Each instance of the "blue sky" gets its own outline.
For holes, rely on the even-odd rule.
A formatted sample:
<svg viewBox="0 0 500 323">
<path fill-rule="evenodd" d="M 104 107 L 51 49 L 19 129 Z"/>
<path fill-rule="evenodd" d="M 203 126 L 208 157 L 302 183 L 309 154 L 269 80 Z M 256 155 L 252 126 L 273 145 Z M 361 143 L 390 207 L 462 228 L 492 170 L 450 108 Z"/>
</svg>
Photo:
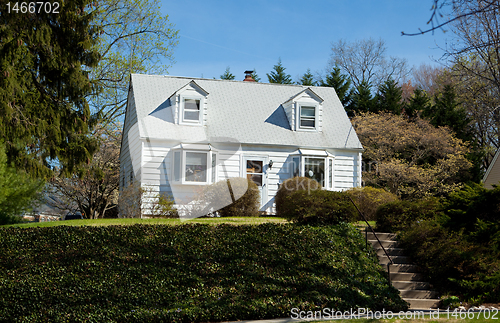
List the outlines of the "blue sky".
<svg viewBox="0 0 500 323">
<path fill-rule="evenodd" d="M 179 44 L 174 52 L 175 62 L 169 70 L 169 75 L 194 77 L 219 78 L 228 65 L 238 81 L 244 79 L 244 70 L 255 69 L 263 82 L 267 82 L 266 73 L 269 73 L 280 57 L 287 73 L 296 81 L 310 68 L 313 73 L 325 71 L 331 54 L 331 43 L 342 39 L 349 42 L 369 38 L 382 38 L 386 43 L 388 55 L 407 59 L 411 66 L 418 66 L 423 63 L 435 65 L 434 61 L 442 56 L 442 51 L 438 46 L 443 47 L 449 34 L 441 31 L 420 36 L 401 36 L 401 31 L 414 32 L 421 28 L 425 28 L 431 13 L 432 0 L 300 0 L 248 0 L 244 1 L 214 0 L 162 0 L 162 14 L 169 14 L 169 19 L 179 31 Z"/>
</svg>

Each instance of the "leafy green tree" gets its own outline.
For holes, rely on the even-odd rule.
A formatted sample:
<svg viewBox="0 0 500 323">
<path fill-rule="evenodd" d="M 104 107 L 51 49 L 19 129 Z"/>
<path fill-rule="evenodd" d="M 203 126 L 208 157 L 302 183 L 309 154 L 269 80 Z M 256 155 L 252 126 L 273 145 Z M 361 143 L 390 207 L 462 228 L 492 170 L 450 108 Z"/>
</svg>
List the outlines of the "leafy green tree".
<svg viewBox="0 0 500 323">
<path fill-rule="evenodd" d="M 389 79 L 379 86 L 378 92 L 375 98 L 378 107 L 377 110 L 380 111 L 384 111 L 396 114 L 401 114 L 402 108 L 402 90 L 393 79 Z"/>
<path fill-rule="evenodd" d="M 235 77 L 230 71 L 230 67 L 228 66 L 225 71 L 220 77 L 220 79 L 225 80 L 234 80 L 235 78 Z"/>
<path fill-rule="evenodd" d="M 0 225 L 14 223 L 19 221 L 16 216 L 30 210 L 34 201 L 39 198 L 39 193 L 43 187 L 43 181 L 30 179 L 25 172 L 18 171 L 14 168 L 9 166 L 7 161 L 7 157 L 4 150 L 5 146 L 4 144 L 0 142 Z"/>
<path fill-rule="evenodd" d="M 286 68 L 282 66 L 281 59 L 280 57 L 277 64 L 273 67 L 274 70 L 269 74 L 268 72 L 267 76 L 269 81 L 269 83 L 288 84 L 292 84 L 292 79 L 290 75 L 285 73 Z"/>
<path fill-rule="evenodd" d="M 374 98 L 371 93 L 371 87 L 369 83 L 364 81 L 358 86 L 357 86 L 352 97 L 352 101 L 346 110 L 349 116 L 351 117 L 359 113 L 366 112 L 377 112 L 377 107 L 376 102 Z"/>
<path fill-rule="evenodd" d="M 307 86 L 315 86 L 314 77 L 310 70 L 311 69 L 307 69 L 306 73 L 304 74 L 298 83 L 299 84 Z"/>
<path fill-rule="evenodd" d="M 337 94 L 344 107 L 348 107 L 351 101 L 353 93 L 351 87 L 352 83 L 347 75 L 342 74 L 340 68 L 335 65 L 325 79 L 320 81 L 320 86 L 333 87 Z"/>
<path fill-rule="evenodd" d="M 101 0 L 93 12 L 94 16 L 92 23 L 99 27 L 102 31 L 94 48 L 101 56 L 98 66 L 91 70 L 90 78 L 102 89 L 102 93 L 94 93 L 88 97 L 92 112 L 101 117 L 101 126 L 106 129 L 108 122 L 117 125 L 123 118 L 128 94 L 130 73 L 167 74 L 170 66 L 173 61 L 173 51 L 178 42 L 178 32 L 169 21 L 168 15 L 161 15 L 161 0 Z"/>
<path fill-rule="evenodd" d="M 0 92 L 0 138 L 5 144 L 5 151 L 8 163 L 12 163 L 18 169 L 25 169 L 31 176 L 46 177 L 52 173 L 47 165 L 47 160 L 56 158 L 65 171 L 71 172 L 75 166 L 88 161 L 97 148 L 94 138 L 88 135 L 96 121 L 92 115 L 85 96 L 99 92 L 99 86 L 89 78 L 89 70 L 97 66 L 99 59 L 96 43 L 101 29 L 92 23 L 96 16 L 92 6 L 93 0 L 69 0 L 60 2 L 59 13 L 48 13 L 43 10 L 35 13 L 7 13 L 3 11 L 0 15 Z"/>
</svg>

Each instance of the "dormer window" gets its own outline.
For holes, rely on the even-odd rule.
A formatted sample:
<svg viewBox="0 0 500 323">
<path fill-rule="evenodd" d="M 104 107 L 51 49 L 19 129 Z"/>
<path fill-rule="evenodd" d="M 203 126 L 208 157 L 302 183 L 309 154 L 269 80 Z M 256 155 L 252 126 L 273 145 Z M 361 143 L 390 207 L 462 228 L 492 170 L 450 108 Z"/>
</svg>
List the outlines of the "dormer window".
<svg viewBox="0 0 500 323">
<path fill-rule="evenodd" d="M 307 88 L 283 103 L 282 105 L 284 109 L 292 131 L 301 131 L 322 132 L 322 107 L 323 99 L 316 94 L 311 88 Z"/>
<path fill-rule="evenodd" d="M 201 99 L 194 98 L 190 98 L 182 97 L 182 102 L 181 106 L 182 114 L 182 122 L 185 123 L 200 124 L 201 122 L 200 117 L 200 113 Z"/>
<path fill-rule="evenodd" d="M 196 126 L 202 126 L 206 122 L 207 102 L 208 93 L 195 82 L 191 81 L 169 97 L 170 104 L 172 107 L 172 116 L 176 124 Z"/>
<path fill-rule="evenodd" d="M 303 106 L 301 105 L 299 109 L 300 109 L 300 123 L 299 128 L 304 129 L 309 129 L 314 130 L 316 127 L 316 107 L 314 106 Z"/>
</svg>

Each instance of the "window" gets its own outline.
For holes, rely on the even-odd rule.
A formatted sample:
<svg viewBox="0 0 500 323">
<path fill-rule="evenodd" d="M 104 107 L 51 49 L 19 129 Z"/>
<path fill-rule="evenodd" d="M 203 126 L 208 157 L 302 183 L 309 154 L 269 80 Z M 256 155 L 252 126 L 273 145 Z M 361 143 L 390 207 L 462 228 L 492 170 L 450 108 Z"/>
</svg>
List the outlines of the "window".
<svg viewBox="0 0 500 323">
<path fill-rule="evenodd" d="M 207 184 L 210 182 L 214 183 L 217 178 L 217 156 L 215 152 L 205 151 L 195 151 L 177 150 L 173 152 L 172 178 L 172 182 L 176 182 L 184 184 Z"/>
<path fill-rule="evenodd" d="M 291 177 L 295 177 L 299 176 L 306 177 L 316 180 L 323 187 L 329 189 L 333 189 L 333 158 L 329 157 L 311 156 L 304 155 L 300 156 L 293 156 L 292 161 L 290 167 L 290 173 Z"/>
<path fill-rule="evenodd" d="M 186 152 L 185 157 L 186 162 L 185 163 L 185 182 L 207 182 L 207 153 L 203 152 Z"/>
<path fill-rule="evenodd" d="M 257 186 L 262 187 L 263 183 L 263 174 L 264 176 L 263 167 L 263 161 L 261 160 L 247 160 L 246 165 L 246 169 L 247 179 L 252 180 L 255 184 L 256 182 Z"/>
<path fill-rule="evenodd" d="M 202 123 L 202 105 L 203 103 L 201 98 L 197 98 L 181 97 L 181 123 L 188 124 L 196 125 Z"/>
<path fill-rule="evenodd" d="M 311 129 L 315 129 L 316 125 L 316 107 L 314 106 L 300 106 L 300 123 L 299 128 Z"/>
<path fill-rule="evenodd" d="M 323 187 L 325 186 L 325 159 L 323 158 L 315 158 L 305 157 L 304 160 L 304 176 L 315 180 Z"/>
</svg>

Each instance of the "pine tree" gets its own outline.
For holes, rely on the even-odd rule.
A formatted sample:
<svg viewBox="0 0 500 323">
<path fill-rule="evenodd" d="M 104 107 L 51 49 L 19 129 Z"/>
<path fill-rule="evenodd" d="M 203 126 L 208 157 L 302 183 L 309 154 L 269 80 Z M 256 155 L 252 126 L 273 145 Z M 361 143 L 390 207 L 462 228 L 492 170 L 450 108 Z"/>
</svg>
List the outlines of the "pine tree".
<svg viewBox="0 0 500 323">
<path fill-rule="evenodd" d="M 384 111 L 399 115 L 402 111 L 402 89 L 396 83 L 393 79 L 389 79 L 379 86 L 378 93 L 375 99 L 377 104 L 377 111 Z"/>
<path fill-rule="evenodd" d="M 351 104 L 346 108 L 347 114 L 351 117 L 361 112 L 378 112 L 376 103 L 371 93 L 371 87 L 369 83 L 363 80 L 355 90 L 352 99 Z"/>
<path fill-rule="evenodd" d="M 235 77 L 230 71 L 230 67 L 228 66 L 225 71 L 224 74 L 220 76 L 220 79 L 225 80 L 234 80 L 235 78 Z"/>
<path fill-rule="evenodd" d="M 347 75 L 341 74 L 341 71 L 339 67 L 335 66 L 330 73 L 326 76 L 325 80 L 320 82 L 320 86 L 333 87 L 337 94 L 344 107 L 348 107 L 351 101 L 353 93 L 351 89 L 351 82 Z"/>
<path fill-rule="evenodd" d="M 258 75 L 255 69 L 254 69 L 253 73 L 251 75 L 255 82 L 260 82 L 261 78 Z"/>
<path fill-rule="evenodd" d="M 285 73 L 286 68 L 282 66 L 281 59 L 281 57 L 278 61 L 277 65 L 274 65 L 273 69 L 275 70 L 270 72 L 272 73 L 268 74 L 267 75 L 269 82 L 269 83 L 288 84 L 292 84 L 292 79 L 290 75 Z"/>
<path fill-rule="evenodd" d="M 413 121 L 420 113 L 428 108 L 430 99 L 424 90 L 418 88 L 414 90 L 413 95 L 409 100 L 409 103 L 405 107 L 405 114 Z"/>
<path fill-rule="evenodd" d="M 38 180 L 32 180 L 24 173 L 16 170 L 8 165 L 5 150 L 5 145 L 0 141 L 0 225 L 14 223 L 20 221 L 14 216 L 20 215 L 24 212 L 29 210 L 33 201 L 37 199 L 43 186 L 43 182 Z"/>
<path fill-rule="evenodd" d="M 304 74 L 300 80 L 299 84 L 306 86 L 315 86 L 315 83 L 313 79 L 314 77 L 311 72 L 310 69 L 307 69 L 306 73 Z"/>
<path fill-rule="evenodd" d="M 16 168 L 26 170 L 33 176 L 49 176 L 50 170 L 47 166 L 47 159 L 56 159 L 69 172 L 77 165 L 88 161 L 97 147 L 95 139 L 87 135 L 97 120 L 91 115 L 86 96 L 99 91 L 88 77 L 89 69 L 97 65 L 99 58 L 98 53 L 92 49 L 100 30 L 92 24 L 93 10 L 86 10 L 94 2 L 90 0 L 69 0 L 60 2 L 59 13 L 55 14 L 45 12 L 0 14 L 0 138 L 5 144 L 5 150 L 9 164 L 13 162 Z"/>
<path fill-rule="evenodd" d="M 469 141 L 472 138 L 469 124 L 470 120 L 464 108 L 460 104 L 457 99 L 455 91 L 452 85 L 446 84 L 441 92 L 435 94 L 434 99 L 435 104 L 431 106 L 429 105 L 423 112 L 423 117 L 428 118 L 433 125 L 437 127 L 440 126 L 447 126 L 455 132 L 457 137 L 465 141 Z"/>
</svg>

